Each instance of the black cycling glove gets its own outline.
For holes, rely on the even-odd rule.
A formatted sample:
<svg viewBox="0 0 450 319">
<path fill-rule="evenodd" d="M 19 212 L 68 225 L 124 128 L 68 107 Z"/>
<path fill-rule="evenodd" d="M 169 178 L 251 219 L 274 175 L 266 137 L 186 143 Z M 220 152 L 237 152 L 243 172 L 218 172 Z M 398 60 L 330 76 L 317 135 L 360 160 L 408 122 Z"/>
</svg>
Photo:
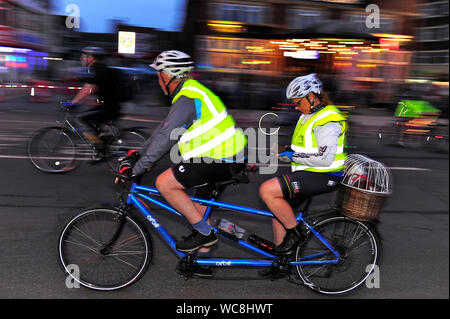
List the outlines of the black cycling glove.
<svg viewBox="0 0 450 319">
<path fill-rule="evenodd" d="M 129 179 L 132 177 L 133 173 L 133 167 L 140 157 L 139 151 L 135 150 L 131 150 L 127 152 L 127 156 L 121 160 L 120 161 L 119 170 L 119 174 L 123 175 L 123 178 Z"/>
</svg>

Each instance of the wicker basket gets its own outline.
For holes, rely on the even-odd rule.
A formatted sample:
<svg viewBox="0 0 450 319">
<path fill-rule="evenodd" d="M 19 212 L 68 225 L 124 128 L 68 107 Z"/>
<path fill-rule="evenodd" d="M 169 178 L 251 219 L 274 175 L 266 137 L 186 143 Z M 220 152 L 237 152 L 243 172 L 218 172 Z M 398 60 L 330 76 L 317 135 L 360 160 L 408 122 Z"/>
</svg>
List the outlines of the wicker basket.
<svg viewBox="0 0 450 319">
<path fill-rule="evenodd" d="M 386 199 L 386 195 L 375 194 L 358 189 L 349 187 L 340 184 L 338 192 L 338 205 L 342 214 L 351 218 L 362 221 L 370 221 L 378 219 L 378 218 Z"/>
<path fill-rule="evenodd" d="M 388 170 L 380 163 L 362 155 L 356 154 L 351 154 L 346 162 L 346 169 L 341 184 L 338 191 L 337 203 L 343 215 L 361 221 L 371 221 L 377 219 L 385 203 L 387 197 L 392 193 L 391 188 L 390 175 Z"/>
</svg>

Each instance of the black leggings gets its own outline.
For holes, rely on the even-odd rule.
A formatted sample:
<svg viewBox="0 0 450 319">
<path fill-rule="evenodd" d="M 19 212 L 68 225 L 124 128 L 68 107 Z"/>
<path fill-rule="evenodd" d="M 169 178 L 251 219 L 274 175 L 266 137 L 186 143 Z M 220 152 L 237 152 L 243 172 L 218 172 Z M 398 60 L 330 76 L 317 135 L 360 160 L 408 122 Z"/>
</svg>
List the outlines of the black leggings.
<svg viewBox="0 0 450 319">
<path fill-rule="evenodd" d="M 341 177 L 336 176 L 325 173 L 321 173 L 305 171 L 298 171 L 281 175 L 278 179 L 283 195 L 283 198 L 287 200 L 293 206 L 297 206 L 304 200 L 312 196 L 327 193 L 334 191 L 341 181 Z"/>
</svg>

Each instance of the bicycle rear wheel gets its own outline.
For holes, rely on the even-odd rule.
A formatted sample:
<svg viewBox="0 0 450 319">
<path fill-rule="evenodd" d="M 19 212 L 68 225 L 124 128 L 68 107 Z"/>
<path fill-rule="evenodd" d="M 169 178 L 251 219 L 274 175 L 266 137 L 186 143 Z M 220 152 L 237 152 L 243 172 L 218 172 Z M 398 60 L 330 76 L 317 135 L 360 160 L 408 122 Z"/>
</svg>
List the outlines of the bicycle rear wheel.
<svg viewBox="0 0 450 319">
<path fill-rule="evenodd" d="M 142 132 L 135 130 L 130 129 L 128 130 L 122 130 L 117 138 L 116 138 L 109 143 L 107 152 L 108 164 L 113 171 L 118 171 L 119 164 L 118 160 L 126 156 L 127 152 L 130 150 L 139 150 L 147 138 L 146 134 Z"/>
<path fill-rule="evenodd" d="M 318 292 L 326 294 L 341 294 L 349 292 L 360 286 L 376 268 L 379 257 L 379 243 L 377 237 L 371 228 L 365 223 L 342 216 L 334 216 L 336 217 L 327 218 L 317 223 L 314 227 L 331 245 L 340 255 L 339 262 L 335 264 L 307 265 L 295 266 L 296 273 L 307 286 Z M 311 233 L 305 243 L 297 248 L 295 256 L 295 261 L 320 260 L 327 260 L 334 259 L 335 255 L 316 237 Z"/>
<path fill-rule="evenodd" d="M 425 140 L 425 146 L 429 149 L 434 152 L 445 153 L 449 153 L 449 140 L 448 127 L 435 127 L 426 135 Z"/>
<path fill-rule="evenodd" d="M 400 131 L 399 127 L 396 125 L 392 124 L 390 125 L 386 125 L 380 128 L 377 133 L 377 138 L 379 142 L 383 145 L 390 146 L 397 144 L 398 144 L 399 137 Z"/>
<path fill-rule="evenodd" d="M 145 273 L 151 258 L 151 248 L 150 241 L 145 230 L 131 218 L 113 209 L 93 209 L 82 212 L 69 221 L 60 234 L 58 248 L 60 262 L 65 272 L 71 279 L 88 288 L 99 290 L 113 290 L 125 287 L 134 283 Z M 118 229 L 123 225 L 119 234 Z M 118 233 L 118 237 L 111 241 Z M 73 272 L 74 267 L 78 270 Z"/>
<path fill-rule="evenodd" d="M 49 127 L 40 130 L 31 138 L 27 146 L 27 150 L 28 156 L 32 164 L 39 170 L 49 173 L 61 173 L 68 172 L 75 169 L 79 163 L 76 157 L 77 155 L 77 147 L 69 132 L 60 127 Z"/>
</svg>

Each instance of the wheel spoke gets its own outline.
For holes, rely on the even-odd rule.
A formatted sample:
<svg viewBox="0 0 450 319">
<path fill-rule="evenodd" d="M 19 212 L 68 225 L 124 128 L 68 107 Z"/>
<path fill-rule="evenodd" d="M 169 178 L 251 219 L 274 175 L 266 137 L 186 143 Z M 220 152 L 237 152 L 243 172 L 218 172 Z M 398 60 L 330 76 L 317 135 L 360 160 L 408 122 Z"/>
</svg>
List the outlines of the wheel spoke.
<svg viewBox="0 0 450 319">
<path fill-rule="evenodd" d="M 36 168 L 43 171 L 53 173 L 63 172 L 71 170 L 75 167 L 74 164 L 76 160 L 76 146 L 70 135 L 61 128 L 53 127 L 55 128 L 45 128 L 32 137 L 28 145 L 28 155 L 30 160 Z"/>
<path fill-rule="evenodd" d="M 124 218 L 118 211 L 107 209 L 94 209 L 79 214 L 67 224 L 60 236 L 60 259 L 66 270 L 68 265 L 73 264 L 80 266 L 80 283 L 89 288 L 100 290 L 113 290 L 129 285 L 136 281 L 145 271 L 149 262 L 150 246 L 144 230 L 132 219 L 128 216 Z M 111 250 L 100 251 L 100 247 L 107 247 L 106 244 L 113 246 Z M 116 243 L 110 243 L 116 232 L 118 236 Z M 119 225 L 123 225 L 119 234 L 118 229 Z M 123 224 L 117 221 L 125 219 Z"/>
<path fill-rule="evenodd" d="M 300 265 L 295 267 L 298 276 L 302 278 L 306 285 L 323 293 L 332 294 L 337 294 L 347 292 L 356 288 L 362 284 L 369 274 L 365 271 L 367 266 L 376 264 L 378 256 L 378 245 L 376 237 L 368 226 L 364 223 L 341 216 L 337 216 L 323 220 L 317 223 L 316 229 L 332 246 L 340 255 L 339 261 L 335 264 L 319 265 Z M 311 234 L 307 242 L 297 249 L 296 256 L 296 261 L 302 260 L 303 262 L 323 260 L 323 258 L 330 254 L 330 250 L 312 234 Z M 305 259 L 305 257 L 316 255 L 318 257 Z"/>
</svg>

